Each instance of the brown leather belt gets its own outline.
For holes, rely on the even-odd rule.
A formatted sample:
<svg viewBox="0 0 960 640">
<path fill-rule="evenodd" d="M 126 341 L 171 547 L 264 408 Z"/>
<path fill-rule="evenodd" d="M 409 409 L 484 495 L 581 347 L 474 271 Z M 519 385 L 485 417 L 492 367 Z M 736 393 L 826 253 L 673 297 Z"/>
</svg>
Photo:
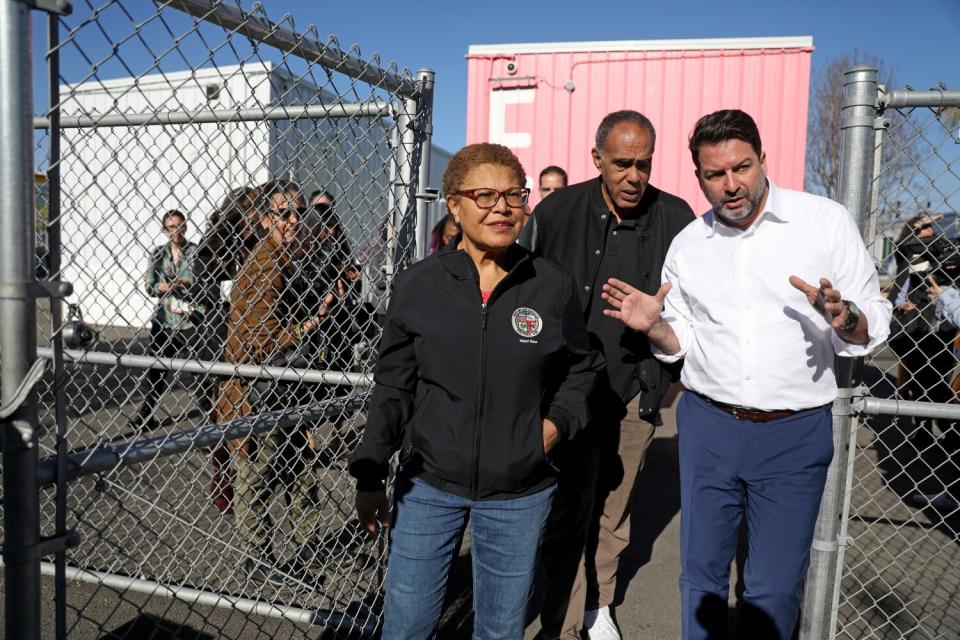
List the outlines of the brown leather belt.
<svg viewBox="0 0 960 640">
<path fill-rule="evenodd" d="M 732 405 L 720 402 L 698 393 L 692 392 L 704 401 L 714 407 L 722 411 L 731 415 L 738 420 L 763 423 L 792 416 L 798 411 L 790 410 L 761 410 Z"/>
</svg>

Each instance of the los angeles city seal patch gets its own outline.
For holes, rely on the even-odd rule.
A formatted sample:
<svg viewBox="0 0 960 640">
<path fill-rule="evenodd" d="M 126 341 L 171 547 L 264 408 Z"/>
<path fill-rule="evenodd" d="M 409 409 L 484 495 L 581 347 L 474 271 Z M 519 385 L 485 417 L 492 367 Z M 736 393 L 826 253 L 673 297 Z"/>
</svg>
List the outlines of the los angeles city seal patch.
<svg viewBox="0 0 960 640">
<path fill-rule="evenodd" d="M 519 307 L 512 313 L 512 325 L 517 334 L 525 338 L 532 338 L 538 335 L 542 329 L 542 318 L 535 310 L 525 307 Z"/>
</svg>

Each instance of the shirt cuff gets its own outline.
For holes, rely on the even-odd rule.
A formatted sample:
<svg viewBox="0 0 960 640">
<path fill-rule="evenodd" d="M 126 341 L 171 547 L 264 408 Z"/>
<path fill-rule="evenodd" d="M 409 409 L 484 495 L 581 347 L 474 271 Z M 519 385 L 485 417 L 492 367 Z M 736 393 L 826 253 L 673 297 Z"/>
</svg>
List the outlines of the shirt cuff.
<svg viewBox="0 0 960 640">
<path fill-rule="evenodd" d="M 677 330 L 683 320 L 672 317 L 664 317 L 663 319 L 670 327 L 673 331 L 677 339 L 680 348 L 675 354 L 667 354 L 656 346 L 653 342 L 649 342 L 651 352 L 654 357 L 659 361 L 666 364 L 671 364 L 679 361 L 684 358 L 689 348 L 689 338 L 691 329 L 685 326 L 683 330 Z"/>
<path fill-rule="evenodd" d="M 942 287 L 942 291 L 936 300 L 936 305 L 940 314 L 953 324 L 953 319 L 956 314 L 954 310 L 960 307 L 960 290 L 950 286 Z"/>
<path fill-rule="evenodd" d="M 674 363 L 683 358 L 683 354 L 681 350 L 674 354 L 667 354 L 651 343 L 650 346 L 652 355 L 659 361 L 666 364 Z"/>
<path fill-rule="evenodd" d="M 357 480 L 357 489 L 360 491 L 376 491 L 384 488 L 389 469 L 387 464 L 377 463 L 372 460 L 363 458 L 365 459 L 353 460 L 349 462 L 348 472 Z"/>
<path fill-rule="evenodd" d="M 548 410 L 546 418 L 550 420 L 556 426 L 560 440 L 568 440 L 574 430 L 573 426 L 576 422 L 572 415 L 565 409 L 556 405 L 552 405 Z"/>
<path fill-rule="evenodd" d="M 864 345 L 851 344 L 839 337 L 836 331 L 831 331 L 831 338 L 834 350 L 837 355 L 843 357 L 862 357 L 868 355 L 888 338 L 890 331 L 890 322 L 892 315 L 892 305 L 887 299 L 882 299 L 869 302 L 853 301 L 868 320 L 868 343 Z"/>
</svg>

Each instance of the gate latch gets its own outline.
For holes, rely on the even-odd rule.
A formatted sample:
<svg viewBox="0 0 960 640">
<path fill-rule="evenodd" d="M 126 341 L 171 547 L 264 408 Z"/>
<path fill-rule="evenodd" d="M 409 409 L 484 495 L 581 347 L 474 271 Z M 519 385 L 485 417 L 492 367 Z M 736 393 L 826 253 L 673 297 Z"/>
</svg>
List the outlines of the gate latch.
<svg viewBox="0 0 960 640">
<path fill-rule="evenodd" d="M 427 202 L 438 202 L 440 199 L 440 190 L 434 187 L 425 187 L 422 192 L 416 194 L 414 198 Z"/>
</svg>

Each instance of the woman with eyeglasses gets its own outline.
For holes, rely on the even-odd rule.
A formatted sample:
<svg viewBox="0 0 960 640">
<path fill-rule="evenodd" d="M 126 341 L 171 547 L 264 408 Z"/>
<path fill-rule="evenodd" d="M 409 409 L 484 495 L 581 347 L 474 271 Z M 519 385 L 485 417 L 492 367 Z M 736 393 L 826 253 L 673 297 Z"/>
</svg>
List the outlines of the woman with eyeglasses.
<svg viewBox="0 0 960 640">
<path fill-rule="evenodd" d="M 542 534 L 556 480 L 548 456 L 557 443 L 584 428 L 588 420 L 587 399 L 602 359 L 590 348 L 572 278 L 558 266 L 515 244 L 528 194 L 525 172 L 513 152 L 499 144 L 476 144 L 465 147 L 452 158 L 443 177 L 446 204 L 463 231 L 444 250 L 408 268 L 396 279 L 380 345 L 373 393 L 361 444 L 351 457 L 350 471 L 357 479 L 357 511 L 360 522 L 372 536 L 382 526 L 390 529 L 383 639 L 428 638 L 435 632 L 440 617 L 449 570 L 469 518 L 474 581 L 475 638 L 523 638 L 526 606 Z M 400 464 L 393 493 L 394 507 L 390 518 L 384 484 L 391 456 L 400 451 Z"/>
</svg>

